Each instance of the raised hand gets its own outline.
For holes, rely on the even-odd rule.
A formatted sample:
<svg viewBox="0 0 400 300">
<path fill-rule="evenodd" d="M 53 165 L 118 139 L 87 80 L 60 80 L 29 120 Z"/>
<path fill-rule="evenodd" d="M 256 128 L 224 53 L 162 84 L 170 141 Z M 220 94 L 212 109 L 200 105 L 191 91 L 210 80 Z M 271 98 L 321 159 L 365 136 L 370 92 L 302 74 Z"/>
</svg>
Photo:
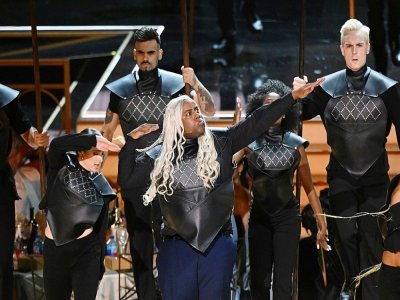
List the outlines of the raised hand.
<svg viewBox="0 0 400 300">
<path fill-rule="evenodd" d="M 303 78 L 299 77 L 295 77 L 293 81 L 293 89 L 297 89 L 306 84 L 307 82 L 308 84 L 308 79 L 306 75 L 304 75 Z"/>
<path fill-rule="evenodd" d="M 129 136 L 134 139 L 138 139 L 145 135 L 149 134 L 150 133 L 159 129 L 159 125 L 158 124 L 154 124 L 144 123 L 130 132 L 128 135 Z"/>
<path fill-rule="evenodd" d="M 106 152 L 118 152 L 121 150 L 119 146 L 107 140 L 105 137 L 96 135 L 96 148 L 99 150 Z"/>
<path fill-rule="evenodd" d="M 314 82 L 309 83 L 305 83 L 305 84 L 300 86 L 292 91 L 292 97 L 296 100 L 298 100 L 305 97 L 314 90 L 314 88 L 320 85 L 325 79 L 326 78 L 321 78 L 319 79 L 318 79 Z"/>
<path fill-rule="evenodd" d="M 196 90 L 198 89 L 198 80 L 195 74 L 193 69 L 189 67 L 186 67 L 182 66 L 181 68 L 183 79 L 184 82 L 188 84 Z"/>
</svg>

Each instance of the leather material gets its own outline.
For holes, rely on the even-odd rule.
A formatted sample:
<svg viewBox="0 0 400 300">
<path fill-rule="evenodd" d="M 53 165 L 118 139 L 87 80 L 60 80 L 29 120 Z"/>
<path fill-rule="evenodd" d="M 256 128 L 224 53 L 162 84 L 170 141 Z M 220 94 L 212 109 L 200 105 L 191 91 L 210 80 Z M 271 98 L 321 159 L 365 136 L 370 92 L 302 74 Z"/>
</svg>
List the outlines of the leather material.
<svg viewBox="0 0 400 300">
<path fill-rule="evenodd" d="M 162 234 L 167 235 L 171 234 L 179 236 L 200 252 L 205 253 L 215 238 L 229 221 L 233 207 L 233 184 L 231 180 L 225 182 L 215 187 L 211 192 L 204 186 L 202 181 L 196 172 L 197 163 L 195 154 L 192 150 L 197 147 L 197 140 L 190 140 L 184 147 L 185 151 L 184 158 L 177 168 L 175 163 L 173 188 L 174 192 L 172 196 L 158 196 L 163 217 L 164 223 Z M 146 155 L 153 159 L 157 158 L 162 147 L 158 146 L 149 150 Z"/>
<path fill-rule="evenodd" d="M 129 132 L 141 125 L 145 123 L 158 124 L 161 128 L 154 132 L 152 132 L 137 140 L 137 148 L 144 148 L 152 144 L 158 137 L 163 124 L 163 117 L 166 106 L 171 99 L 165 96 L 161 96 L 153 93 L 142 93 L 127 99 L 120 99 L 118 106 L 118 114 L 120 117 L 120 123 L 125 138 Z"/>
<path fill-rule="evenodd" d="M 247 147 L 253 152 L 248 156 L 249 166 L 249 172 L 253 180 L 252 193 L 253 191 L 253 201 L 256 201 L 263 210 L 269 214 L 273 215 L 280 211 L 288 202 L 294 198 L 293 191 L 293 176 L 294 172 L 297 168 L 301 158 L 298 149 L 301 145 L 307 146 L 308 142 L 304 139 L 291 132 L 286 132 L 283 137 L 282 142 L 277 144 L 268 143 L 264 137 L 256 140 Z"/>
<path fill-rule="evenodd" d="M 19 91 L 15 90 L 4 85 L 0 84 L 0 109 L 5 106 L 11 102 L 15 99 L 16 99 L 19 93 Z"/>
<path fill-rule="evenodd" d="M 140 93 L 137 87 L 137 82 L 138 72 L 134 72 L 106 85 L 109 90 L 121 98 L 126 99 L 131 98 L 136 95 Z M 159 83 L 161 87 L 160 95 L 170 97 L 178 92 L 183 89 L 185 85 L 183 81 L 182 75 L 167 71 L 166 70 L 158 69 Z"/>
<path fill-rule="evenodd" d="M 332 98 L 328 103 L 324 112 L 324 120 L 327 133 L 327 141 L 332 150 L 332 154 L 346 171 L 350 173 L 353 177 L 358 178 L 365 174 L 368 170 L 385 150 L 386 135 L 386 131 L 388 115 L 385 104 L 380 97 L 369 96 L 363 92 L 351 92 L 339 98 Z"/>
<path fill-rule="evenodd" d="M 373 70 L 368 67 L 365 74 L 366 82 L 363 91 L 365 95 L 376 97 L 380 95 L 396 84 L 397 82 Z M 348 85 L 346 75 L 346 71 L 345 69 L 326 76 L 325 81 L 321 84 L 321 88 L 328 94 L 333 98 L 342 97 L 346 95 L 348 91 Z"/>
<path fill-rule="evenodd" d="M 144 148 L 152 144 L 158 137 L 162 130 L 163 122 L 163 117 L 166 107 L 172 96 L 179 92 L 184 86 L 183 80 L 181 75 L 163 70 L 158 69 L 159 80 L 158 85 L 161 89 L 141 93 L 138 88 L 137 81 L 137 72 L 130 74 L 111 83 L 106 86 L 109 90 L 121 98 L 117 108 L 121 126 L 125 138 L 127 138 L 127 134 L 144 123 L 158 124 L 160 129 L 145 136 L 137 140 L 137 148 Z"/>
<path fill-rule="evenodd" d="M 76 239 L 82 234 L 84 230 L 95 225 L 99 217 L 103 207 L 107 201 L 116 197 L 116 195 L 102 174 L 98 174 L 95 178 L 90 178 L 88 172 L 82 168 L 69 165 L 65 165 L 58 173 L 53 185 L 49 187 L 45 196 L 47 204 L 46 212 L 46 216 L 53 235 L 54 240 L 57 246 L 65 244 Z"/>
<path fill-rule="evenodd" d="M 164 198 L 160 196 L 160 205 L 164 220 L 165 225 L 171 228 L 181 237 L 193 247 L 205 254 L 215 238 L 230 219 L 233 207 L 233 183 L 230 181 L 216 187 L 210 193 L 206 187 L 200 187 L 181 190 L 175 190 L 173 196 Z"/>
</svg>

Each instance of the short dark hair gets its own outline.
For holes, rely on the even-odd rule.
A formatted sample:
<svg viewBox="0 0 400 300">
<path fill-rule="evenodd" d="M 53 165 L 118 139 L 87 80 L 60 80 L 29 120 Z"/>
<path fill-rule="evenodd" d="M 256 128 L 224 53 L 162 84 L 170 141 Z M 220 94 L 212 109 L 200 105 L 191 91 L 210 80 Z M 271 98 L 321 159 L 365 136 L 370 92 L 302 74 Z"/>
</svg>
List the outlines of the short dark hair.
<svg viewBox="0 0 400 300">
<path fill-rule="evenodd" d="M 143 42 L 152 40 L 156 40 L 156 41 L 159 45 L 161 44 L 161 40 L 159 35 L 157 31 L 155 29 L 148 27 L 143 27 L 135 31 L 134 38 L 134 42 L 139 41 Z"/>
<path fill-rule="evenodd" d="M 246 116 L 248 116 L 264 104 L 264 99 L 271 93 L 275 93 L 282 97 L 291 92 L 291 89 L 280 80 L 269 79 L 259 87 L 257 88 L 255 92 L 249 95 L 247 99 L 246 112 Z M 285 119 L 282 124 L 283 130 L 294 130 L 298 122 L 299 116 L 299 106 L 295 104 L 285 115 Z"/>
</svg>

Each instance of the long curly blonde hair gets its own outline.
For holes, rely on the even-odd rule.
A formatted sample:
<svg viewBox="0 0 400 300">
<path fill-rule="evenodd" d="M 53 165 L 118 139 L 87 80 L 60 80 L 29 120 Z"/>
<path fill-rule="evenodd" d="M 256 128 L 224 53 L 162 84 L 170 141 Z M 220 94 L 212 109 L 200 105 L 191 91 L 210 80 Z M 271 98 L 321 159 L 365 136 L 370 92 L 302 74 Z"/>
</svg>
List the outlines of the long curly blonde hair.
<svg viewBox="0 0 400 300">
<path fill-rule="evenodd" d="M 171 196 L 174 192 L 173 187 L 174 179 L 173 175 L 175 168 L 179 168 L 183 160 L 184 149 L 183 146 L 186 141 L 184 134 L 184 127 L 182 121 L 182 107 L 184 102 L 193 103 L 197 105 L 196 102 L 189 97 L 185 95 L 171 100 L 166 107 L 163 125 L 163 130 L 159 138 L 150 146 L 144 149 L 138 150 L 140 152 L 144 152 L 152 148 L 158 144 L 162 143 L 161 150 L 159 156 L 155 162 L 154 168 L 150 176 L 151 180 L 150 186 L 143 197 L 144 205 L 148 205 L 155 197 L 157 193 L 164 196 Z M 196 159 L 197 165 L 196 173 L 201 179 L 205 187 L 211 189 L 219 175 L 220 171 L 220 166 L 217 160 L 217 155 L 212 134 L 206 125 L 204 134 L 198 138 L 199 147 Z"/>
</svg>

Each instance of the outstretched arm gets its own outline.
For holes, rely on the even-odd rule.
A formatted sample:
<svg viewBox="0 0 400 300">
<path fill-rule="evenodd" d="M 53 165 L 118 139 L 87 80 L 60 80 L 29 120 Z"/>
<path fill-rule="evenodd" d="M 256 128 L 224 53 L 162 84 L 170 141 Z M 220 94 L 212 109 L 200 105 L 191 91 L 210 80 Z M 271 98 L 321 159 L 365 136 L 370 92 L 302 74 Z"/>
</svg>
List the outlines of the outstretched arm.
<svg viewBox="0 0 400 300">
<path fill-rule="evenodd" d="M 299 165 L 298 170 L 303 187 L 306 193 L 312 208 L 316 217 L 318 229 L 317 238 L 317 248 L 322 247 L 325 251 L 330 251 L 331 249 L 327 242 L 328 238 L 327 226 L 325 217 L 323 216 L 323 212 L 320 201 L 317 195 L 317 193 L 313 184 L 312 179 L 311 173 L 307 157 L 305 150 L 302 145 L 299 150 L 301 156 L 301 160 Z"/>
<path fill-rule="evenodd" d="M 192 95 L 194 99 L 197 103 L 202 113 L 206 116 L 213 116 L 216 111 L 215 105 L 212 97 L 210 93 L 200 81 L 195 74 L 193 68 L 186 68 L 182 66 L 181 71 L 182 71 L 183 81 L 188 84 L 194 89 L 194 93 Z"/>
</svg>

